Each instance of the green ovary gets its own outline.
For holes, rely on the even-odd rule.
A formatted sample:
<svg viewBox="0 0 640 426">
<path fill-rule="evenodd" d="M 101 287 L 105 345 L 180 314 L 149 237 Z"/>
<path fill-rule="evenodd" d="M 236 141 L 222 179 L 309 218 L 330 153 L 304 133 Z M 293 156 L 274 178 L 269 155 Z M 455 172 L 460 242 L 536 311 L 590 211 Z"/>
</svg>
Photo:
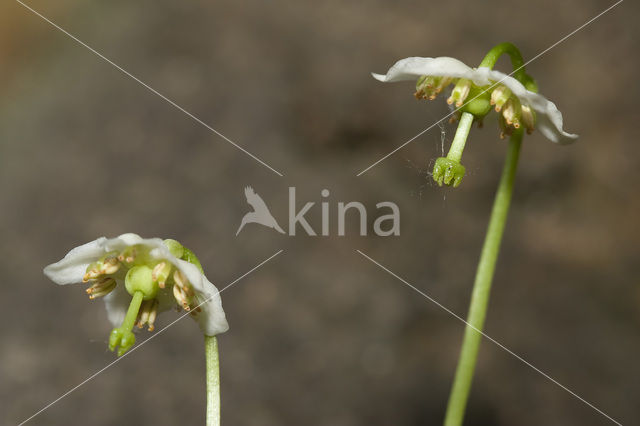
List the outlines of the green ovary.
<svg viewBox="0 0 640 426">
<path fill-rule="evenodd" d="M 482 119 L 491 109 L 491 103 L 490 101 L 491 97 L 490 93 L 483 88 L 473 85 L 470 90 L 468 97 L 469 101 L 460 108 L 461 111 L 471 113 L 476 119 Z"/>
</svg>

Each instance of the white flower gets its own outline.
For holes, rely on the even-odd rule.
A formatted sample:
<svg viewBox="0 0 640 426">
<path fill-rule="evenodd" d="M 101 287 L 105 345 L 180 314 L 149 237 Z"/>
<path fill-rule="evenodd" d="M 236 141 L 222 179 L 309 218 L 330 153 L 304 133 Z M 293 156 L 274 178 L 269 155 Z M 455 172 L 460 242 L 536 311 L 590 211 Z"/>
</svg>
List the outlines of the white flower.
<svg viewBox="0 0 640 426">
<path fill-rule="evenodd" d="M 391 82 L 413 80 L 425 76 L 431 76 L 442 79 L 435 82 L 435 95 L 445 87 L 459 79 L 469 80 L 482 89 L 495 84 L 490 90 L 503 90 L 505 86 L 511 93 L 507 93 L 507 97 L 516 97 L 522 109 L 514 113 L 522 115 L 523 124 L 528 126 L 533 120 L 530 113 L 531 109 L 535 114 L 535 126 L 546 137 L 553 142 L 561 144 L 569 144 L 576 140 L 578 135 L 567 133 L 562 129 L 563 123 L 562 115 L 553 102 L 538 94 L 528 90 L 516 79 L 501 72 L 490 69 L 486 67 L 472 68 L 457 59 L 446 57 L 429 58 L 417 57 L 409 57 L 396 62 L 385 75 L 372 73 L 373 77 L 383 82 Z M 508 123 L 513 111 L 513 107 L 507 104 L 505 117 Z M 502 108 L 503 103 L 495 104 L 498 111 Z M 467 94 L 463 94 L 462 102 L 467 95 Z"/>
<path fill-rule="evenodd" d="M 180 253 L 173 253 L 161 238 L 144 239 L 135 234 L 129 233 L 110 239 L 102 237 L 73 249 L 61 260 L 44 268 L 44 274 L 57 284 L 62 285 L 85 282 L 94 283 L 87 291 L 91 299 L 104 296 L 108 317 L 115 327 L 122 323 L 132 298 L 125 286 L 125 277 L 130 270 L 136 266 L 145 265 L 152 270 L 154 293 L 142 302 L 136 322 L 140 328 L 147 323 L 152 331 L 156 314 L 176 306 L 176 302 L 192 315 L 205 335 L 212 336 L 227 331 L 229 327 L 226 320 L 218 290 L 200 271 L 198 266 L 177 257 L 185 257 Z M 177 250 L 185 249 L 176 242 Z"/>
</svg>

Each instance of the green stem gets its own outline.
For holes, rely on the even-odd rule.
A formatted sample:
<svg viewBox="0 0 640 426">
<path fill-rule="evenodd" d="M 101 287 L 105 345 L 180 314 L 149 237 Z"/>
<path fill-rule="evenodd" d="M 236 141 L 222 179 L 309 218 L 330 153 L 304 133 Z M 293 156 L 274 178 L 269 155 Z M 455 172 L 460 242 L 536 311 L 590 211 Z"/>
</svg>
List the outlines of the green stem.
<svg viewBox="0 0 640 426">
<path fill-rule="evenodd" d="M 514 78 L 521 80 L 519 76 L 525 76 L 524 61 L 518 48 L 511 43 L 506 42 L 494 46 L 486 55 L 478 67 L 484 67 L 493 68 L 499 57 L 503 54 L 509 54 L 514 71 Z"/>
<path fill-rule="evenodd" d="M 513 77 L 523 84 L 527 89 L 533 92 L 537 92 L 538 88 L 533 78 L 526 73 L 524 60 L 518 48 L 511 43 L 506 42 L 494 46 L 486 55 L 478 67 L 486 67 L 492 69 L 500 56 L 503 54 L 509 55 L 514 70 Z"/>
<path fill-rule="evenodd" d="M 515 176 L 523 134 L 522 128 L 513 133 L 510 139 L 508 152 L 495 198 L 489 223 L 476 274 L 464 337 L 459 360 L 444 422 L 445 426 L 458 426 L 462 424 L 469 392 L 473 378 L 482 331 L 486 315 L 493 276 L 512 195 Z"/>
<path fill-rule="evenodd" d="M 456 162 L 460 162 L 467 138 L 471 128 L 474 119 L 473 115 L 467 112 L 463 112 L 461 116 L 460 121 L 458 126 L 450 149 L 447 155 L 447 158 Z"/>
<path fill-rule="evenodd" d="M 207 399 L 206 422 L 206 426 L 220 426 L 220 388 L 219 365 L 218 344 L 215 336 L 205 336 L 206 376 L 206 391 Z"/>
</svg>

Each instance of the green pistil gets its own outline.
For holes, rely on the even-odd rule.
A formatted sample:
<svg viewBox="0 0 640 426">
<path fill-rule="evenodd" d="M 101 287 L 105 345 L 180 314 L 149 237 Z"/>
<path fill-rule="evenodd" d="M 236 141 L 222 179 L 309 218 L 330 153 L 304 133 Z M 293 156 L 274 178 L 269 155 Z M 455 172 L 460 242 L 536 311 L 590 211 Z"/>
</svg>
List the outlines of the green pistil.
<svg viewBox="0 0 640 426">
<path fill-rule="evenodd" d="M 113 352 L 119 345 L 117 355 L 121 356 L 129 350 L 135 343 L 135 337 L 132 331 L 134 325 L 137 318 L 144 295 L 141 291 L 136 291 L 133 296 L 127 312 L 121 326 L 113 329 L 110 335 L 109 344 L 109 349 Z"/>
<path fill-rule="evenodd" d="M 451 160 L 459 163 L 461 159 L 468 135 L 470 131 L 474 118 L 472 114 L 466 112 L 462 113 L 460 121 L 457 129 L 450 149 L 446 157 Z"/>
<path fill-rule="evenodd" d="M 441 157 L 436 160 L 433 171 L 433 178 L 440 186 L 444 185 L 453 185 L 453 187 L 458 187 L 464 177 L 466 169 L 460 162 L 467 138 L 475 116 L 467 112 L 463 112 L 451 146 L 446 158 Z"/>
</svg>

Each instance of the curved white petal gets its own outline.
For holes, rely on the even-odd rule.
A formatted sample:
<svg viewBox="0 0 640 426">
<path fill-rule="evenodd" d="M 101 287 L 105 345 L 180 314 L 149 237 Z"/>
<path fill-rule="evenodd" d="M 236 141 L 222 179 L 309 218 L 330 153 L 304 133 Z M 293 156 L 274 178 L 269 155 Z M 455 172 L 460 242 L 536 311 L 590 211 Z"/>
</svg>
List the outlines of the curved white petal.
<svg viewBox="0 0 640 426">
<path fill-rule="evenodd" d="M 81 282 L 84 275 L 89 264 L 99 259 L 105 253 L 103 248 L 106 238 L 102 237 L 95 240 L 75 248 L 68 252 L 63 259 L 44 268 L 44 274 L 50 279 L 56 283 L 62 285 L 77 283 Z"/>
<path fill-rule="evenodd" d="M 413 80 L 421 76 L 427 75 L 434 76 L 446 76 L 456 78 L 464 78 L 472 80 L 474 83 L 480 86 L 490 84 L 485 75 L 477 73 L 475 69 L 454 58 L 448 57 L 425 58 L 423 57 L 410 57 L 398 61 L 391 67 L 385 75 L 372 73 L 373 77 L 383 82 L 391 82 Z"/>
<path fill-rule="evenodd" d="M 146 247 L 150 250 L 149 254 L 152 259 L 166 259 L 172 261 L 177 259 L 171 254 L 169 250 L 160 238 L 152 238 L 146 239 L 142 238 L 136 234 L 131 233 L 127 233 L 111 239 L 105 239 L 104 246 L 106 252 L 121 251 L 133 245 L 141 245 Z"/>
<path fill-rule="evenodd" d="M 108 318 L 114 327 L 118 327 L 122 324 L 131 301 L 131 296 L 125 288 L 123 281 L 119 280 L 117 284 L 113 291 L 112 291 L 104 297 L 105 308 L 106 308 Z"/>
<path fill-rule="evenodd" d="M 200 271 L 196 266 L 184 260 L 176 259 L 177 263 L 175 264 L 182 273 L 184 273 L 196 293 L 196 305 L 200 305 L 202 311 L 196 314 L 194 318 L 205 335 L 211 336 L 219 334 L 228 330 L 229 328 L 223 308 L 220 295 L 218 290 Z"/>
<path fill-rule="evenodd" d="M 515 96 L 517 96 L 521 103 L 528 105 L 536 112 L 536 128 L 546 137 L 553 142 L 561 144 L 569 144 L 575 141 L 579 135 L 567 133 L 563 129 L 563 118 L 561 113 L 558 109 L 555 104 L 539 94 L 529 91 L 516 79 L 499 71 L 491 70 L 487 68 L 479 68 L 475 71 L 486 75 L 494 83 L 499 83 L 508 87 Z"/>
<path fill-rule="evenodd" d="M 457 59 L 446 57 L 429 58 L 415 57 L 409 57 L 398 61 L 390 68 L 386 75 L 372 74 L 374 78 L 384 82 L 390 82 L 412 80 L 424 75 L 445 76 L 456 78 L 465 78 L 473 81 L 476 85 L 485 86 L 498 82 L 508 87 L 520 100 L 522 104 L 530 105 L 536 113 L 536 127 L 546 137 L 553 142 L 561 144 L 568 144 L 573 142 L 577 139 L 578 135 L 568 133 L 563 130 L 563 116 L 554 103 L 548 100 L 544 96 L 529 91 L 516 79 L 501 72 L 484 67 L 474 68 L 469 67 Z"/>
</svg>

